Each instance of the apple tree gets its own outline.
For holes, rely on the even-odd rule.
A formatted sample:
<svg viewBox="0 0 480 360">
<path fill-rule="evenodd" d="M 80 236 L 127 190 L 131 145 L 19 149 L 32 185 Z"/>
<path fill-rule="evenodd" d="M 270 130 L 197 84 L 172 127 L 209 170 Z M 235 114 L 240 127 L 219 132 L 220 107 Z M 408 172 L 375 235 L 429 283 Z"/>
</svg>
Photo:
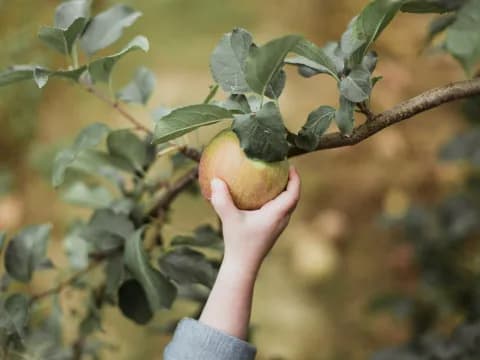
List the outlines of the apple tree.
<svg viewBox="0 0 480 360">
<path fill-rule="evenodd" d="M 473 76 L 480 61 L 480 0 L 373 0 L 349 23 L 340 39 L 323 44 L 316 44 L 300 35 L 284 35 L 260 45 L 246 29 L 236 28 L 221 36 L 211 55 L 210 67 L 213 83 L 203 102 L 172 109 L 158 109 L 152 113 L 152 124 L 144 124 L 128 110 L 131 103 L 146 106 L 156 86 L 154 73 L 141 65 L 125 88 L 113 89 L 112 80 L 116 64 L 133 51 L 149 52 L 149 40 L 143 35 L 134 36 L 123 48 L 112 50 L 126 28 L 134 25 L 142 13 L 128 6 L 119 4 L 92 15 L 90 0 L 67 0 L 56 7 L 53 24 L 40 27 L 38 38 L 52 51 L 64 56 L 65 64 L 61 69 L 35 64 L 14 64 L 0 74 L 0 87 L 22 81 L 34 81 L 40 90 L 53 81 L 65 81 L 80 87 L 118 112 L 125 121 L 125 127 L 113 128 L 103 123 L 93 122 L 79 132 L 72 144 L 57 154 L 53 165 L 52 186 L 59 189 L 65 201 L 92 209 L 89 217 L 75 220 L 62 238 L 70 262 L 68 269 L 57 269 L 48 256 L 47 247 L 52 231 L 52 224 L 32 224 L 13 234 L 0 231 L 0 249 L 3 253 L 5 274 L 1 280 L 0 345 L 3 357 L 30 354 L 51 359 L 79 359 L 86 355 L 97 356 L 99 349 L 106 346 L 96 336 L 102 325 L 102 312 L 107 307 L 116 305 L 127 318 L 139 324 L 147 324 L 158 309 L 169 309 L 177 299 L 185 298 L 198 302 L 200 309 L 215 278 L 222 252 L 221 232 L 217 224 L 201 224 L 190 234 L 165 238 L 163 228 L 168 223 L 170 206 L 183 192 L 198 193 L 196 181 L 201 149 L 177 140 L 198 128 L 222 122 L 231 127 L 249 157 L 271 162 L 333 148 L 354 145 L 390 126 L 448 102 L 480 96 L 480 78 Z M 439 49 L 457 59 L 468 79 L 429 90 L 392 108 L 377 112 L 369 105 L 376 83 L 383 78 L 374 71 L 381 55 L 374 51 L 375 41 L 399 12 L 438 14 L 428 29 L 428 42 L 441 33 L 446 33 Z M 311 111 L 299 133 L 293 133 L 283 121 L 280 104 L 287 78 L 284 68 L 288 66 L 297 67 L 299 75 L 317 82 L 331 76 L 338 85 L 338 103 L 334 106 L 320 103 Z M 414 230 L 412 236 L 423 261 L 444 253 L 446 263 L 424 264 L 429 270 L 454 276 L 443 281 L 459 281 L 448 252 L 462 246 L 459 239 L 467 237 L 464 223 L 431 235 L 408 223 L 404 226 Z M 85 315 L 79 326 L 77 339 L 71 344 L 62 340 L 62 313 L 58 297 L 60 292 L 69 287 L 80 289 L 86 294 Z M 58 282 L 40 292 L 31 294 L 15 290 L 17 282 L 29 284 L 35 272 L 52 268 L 60 274 Z M 480 138 L 476 131 L 456 140 L 445 156 L 478 158 Z M 471 287 L 454 290 L 470 295 L 471 319 L 478 320 L 480 268 L 467 279 Z M 411 359 L 441 358 L 453 359 L 458 357 L 429 357 L 417 341 L 412 343 Z M 173 170 L 167 181 L 157 175 L 160 167 L 167 163 Z M 433 320 L 412 335 L 415 341 L 432 329 Z M 429 241 L 434 235 L 446 240 L 445 246 L 437 249 Z M 466 317 L 463 331 L 470 334 L 470 317 Z M 102 280 L 88 276 L 94 272 L 103 273 Z M 464 207 L 462 200 L 454 200 L 452 206 Z M 475 193 L 478 201 L 478 178 L 474 178 Z M 471 335 L 458 335 L 463 342 Z M 336 127 L 337 131 L 326 133 L 330 127 Z M 49 311 L 40 311 L 47 302 Z M 464 346 L 464 355 L 472 349 Z M 478 226 L 478 212 L 473 212 Z"/>
</svg>

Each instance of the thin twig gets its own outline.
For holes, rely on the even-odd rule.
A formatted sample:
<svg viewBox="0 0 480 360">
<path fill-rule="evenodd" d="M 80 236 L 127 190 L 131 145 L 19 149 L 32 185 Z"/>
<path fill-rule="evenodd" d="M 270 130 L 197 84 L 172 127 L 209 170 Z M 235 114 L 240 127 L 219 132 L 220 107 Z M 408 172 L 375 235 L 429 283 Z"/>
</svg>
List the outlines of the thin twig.
<svg viewBox="0 0 480 360">
<path fill-rule="evenodd" d="M 101 264 L 101 261 L 92 261 L 88 267 L 84 269 L 79 271 L 73 275 L 69 278 L 61 282 L 56 286 L 45 291 L 32 296 L 30 300 L 31 304 L 41 299 L 60 292 L 66 287 L 72 284 L 81 277 L 94 269 Z"/>
<path fill-rule="evenodd" d="M 120 252 L 123 248 L 123 246 L 107 251 L 90 254 L 89 257 L 92 261 L 90 263 L 86 268 L 81 270 L 74 274 L 72 276 L 56 285 L 56 286 L 32 296 L 29 303 L 33 303 L 41 299 L 60 292 L 68 286 L 72 284 L 84 275 L 88 273 L 100 265 L 102 261 L 108 258 L 114 254 Z"/>
<path fill-rule="evenodd" d="M 188 158 L 189 158 L 194 161 L 199 162 L 201 157 L 201 152 L 193 148 L 187 147 L 188 146 L 184 146 L 180 148 L 179 149 L 179 150 L 182 154 Z"/>
<path fill-rule="evenodd" d="M 367 120 L 367 121 L 371 121 L 375 116 L 375 115 L 371 110 L 367 102 L 362 102 L 357 105 L 361 113 L 364 114 Z"/>
<path fill-rule="evenodd" d="M 30 302 L 31 304 L 41 299 L 58 293 L 75 282 L 84 275 L 88 273 L 100 265 L 106 259 L 113 255 L 113 254 L 121 251 L 124 247 L 120 247 L 108 251 L 90 254 L 91 262 L 88 267 L 77 272 L 67 279 L 61 282 L 56 286 L 32 296 Z M 197 178 L 198 172 L 198 167 L 196 166 L 179 179 L 172 185 L 168 189 L 167 193 L 160 199 L 155 208 L 150 211 L 150 216 L 157 216 L 162 218 L 172 203 L 180 193 L 181 193 Z"/>
<path fill-rule="evenodd" d="M 217 84 L 213 86 L 211 86 L 210 91 L 205 99 L 204 98 L 203 104 L 209 104 L 212 99 L 214 98 L 219 88 L 219 85 Z"/>
<path fill-rule="evenodd" d="M 151 136 L 152 131 L 143 125 L 132 115 L 128 111 L 124 109 L 118 101 L 114 101 L 109 97 L 90 84 L 83 82 L 84 88 L 90 93 L 109 105 L 120 113 L 120 114 L 134 125 L 136 129 L 143 131 Z M 200 152 L 194 148 L 179 145 L 171 141 L 166 143 L 172 146 L 172 150 L 176 149 L 182 152 L 186 156 L 193 160 L 198 162 L 200 158 Z M 212 89 L 210 94 L 213 98 L 218 88 L 218 85 Z"/>
<path fill-rule="evenodd" d="M 151 134 L 151 130 L 146 127 L 137 120 L 136 118 L 123 108 L 119 102 L 113 100 L 108 96 L 101 92 L 96 88 L 92 85 L 84 82 L 83 84 L 87 92 L 92 94 L 116 110 L 126 119 L 134 125 L 136 129 L 141 130 L 148 134 Z"/>
<path fill-rule="evenodd" d="M 324 135 L 320 140 L 318 147 L 314 151 L 354 145 L 364 140 L 385 128 L 423 112 L 434 108 L 446 103 L 465 98 L 480 95 L 480 78 L 476 78 L 471 80 L 457 82 L 429 90 L 419 95 L 401 103 L 391 109 L 376 115 L 370 120 L 359 126 L 348 137 L 340 133 L 332 133 Z M 294 146 L 289 151 L 288 157 L 292 157 L 301 155 L 311 152 Z"/>
<path fill-rule="evenodd" d="M 198 167 L 194 167 L 179 179 L 172 185 L 169 188 L 167 192 L 158 202 L 154 208 L 150 211 L 149 215 L 153 217 L 162 217 L 169 208 L 171 204 L 176 198 L 184 190 L 196 180 L 198 173 Z"/>
</svg>

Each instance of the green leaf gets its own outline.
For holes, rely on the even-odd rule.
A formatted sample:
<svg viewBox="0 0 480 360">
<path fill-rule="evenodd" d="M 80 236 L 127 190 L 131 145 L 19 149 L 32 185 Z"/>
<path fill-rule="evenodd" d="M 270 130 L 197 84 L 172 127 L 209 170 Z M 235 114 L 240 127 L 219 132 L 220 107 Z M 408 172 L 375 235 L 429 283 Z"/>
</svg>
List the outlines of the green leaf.
<svg viewBox="0 0 480 360">
<path fill-rule="evenodd" d="M 171 240 L 171 245 L 175 246 L 182 245 L 187 245 L 201 247 L 210 247 L 217 248 L 222 245 L 222 239 L 217 232 L 211 225 L 207 224 L 208 225 L 202 225 L 196 228 L 194 232 L 193 236 L 176 236 Z"/>
<path fill-rule="evenodd" d="M 150 307 L 148 299 L 144 289 L 141 283 L 135 279 L 129 279 L 120 286 L 118 293 L 119 308 L 126 317 L 141 325 L 144 325 L 150 321 L 153 317 L 153 312 Z"/>
<path fill-rule="evenodd" d="M 444 161 L 461 161 L 465 163 L 470 163 L 473 165 L 480 165 L 480 149 L 479 145 L 480 141 L 480 127 L 474 127 L 465 132 L 455 136 L 448 143 L 444 144 L 440 150 L 439 155 L 440 159 Z"/>
<path fill-rule="evenodd" d="M 361 102 L 369 98 L 370 96 L 372 86 L 370 76 L 370 72 L 362 67 L 361 66 L 357 66 L 350 72 L 348 76 L 342 79 L 339 85 L 341 95 L 351 101 L 356 103 Z"/>
<path fill-rule="evenodd" d="M 62 347 L 63 343 L 63 336 L 62 320 L 64 315 L 62 309 L 59 298 L 59 294 L 54 294 L 52 297 L 52 303 L 48 317 L 44 320 L 38 330 L 42 332 L 48 334 L 49 339 L 52 343 L 51 345 L 57 350 Z"/>
<path fill-rule="evenodd" d="M 313 43 L 305 39 L 300 39 L 295 45 L 292 51 L 298 55 L 300 55 L 300 58 L 296 58 L 297 62 L 303 61 L 303 64 L 316 70 L 323 73 L 328 73 L 336 79 L 338 79 L 337 75 L 339 64 L 335 64 L 339 59 L 331 59 L 329 55 L 324 50 Z M 309 59 L 308 63 L 305 59 Z"/>
<path fill-rule="evenodd" d="M 60 70 L 54 71 L 46 69 L 37 65 L 17 65 L 12 67 L 8 70 L 0 73 L 0 86 L 8 85 L 16 82 L 33 79 L 40 88 L 44 86 L 50 77 L 62 77 L 77 81 L 86 69 L 86 66 L 73 70 Z"/>
<path fill-rule="evenodd" d="M 39 88 L 43 88 L 47 83 L 49 79 L 49 75 L 52 74 L 50 70 L 38 67 L 34 69 L 33 74 L 33 78 L 35 82 Z"/>
<path fill-rule="evenodd" d="M 200 104 L 198 105 L 193 105 L 180 108 L 174 110 L 156 122 L 154 140 L 157 143 L 165 142 L 185 134 L 200 127 L 213 124 L 223 119 L 231 118 L 231 113 L 227 110 L 218 106 L 207 104 Z"/>
<path fill-rule="evenodd" d="M 38 36 L 43 42 L 51 48 L 61 53 L 70 55 L 75 42 L 82 32 L 85 27 L 87 20 L 84 18 L 77 18 L 67 29 L 63 29 L 54 27 L 41 27 L 39 31 Z"/>
<path fill-rule="evenodd" d="M 370 80 L 372 80 L 372 90 L 373 88 L 379 81 L 383 79 L 383 76 L 376 76 L 378 77 L 374 77 Z"/>
<path fill-rule="evenodd" d="M 77 223 L 67 234 L 64 240 L 64 246 L 66 254 L 69 260 L 69 263 L 72 268 L 76 270 L 82 270 L 88 267 L 89 261 L 88 255 L 89 251 L 89 245 L 86 238 L 82 234 L 83 226 Z"/>
<path fill-rule="evenodd" d="M 374 51 L 368 51 L 367 53 L 362 60 L 361 65 L 362 68 L 367 70 L 371 73 L 373 73 L 376 67 L 378 60 L 378 54 Z"/>
<path fill-rule="evenodd" d="M 118 256 L 114 256 L 108 259 L 105 269 L 106 278 L 105 283 L 105 297 L 110 303 L 115 304 L 118 302 L 118 291 L 123 280 L 124 276 L 124 267 L 123 256 L 119 255 Z"/>
<path fill-rule="evenodd" d="M 322 49 L 316 49 L 316 46 L 312 43 L 308 43 L 303 44 L 303 53 L 309 54 L 310 58 L 315 58 L 319 61 L 323 61 L 323 65 L 304 56 L 297 56 L 291 57 L 285 60 L 285 63 L 298 66 L 299 74 L 305 77 L 310 77 L 321 73 L 330 74 L 336 78 L 344 71 L 344 61 L 339 44 L 336 42 L 328 42 Z"/>
<path fill-rule="evenodd" d="M 295 140 L 297 146 L 308 151 L 314 150 L 319 144 L 320 139 L 324 132 L 327 130 L 335 116 L 336 109 L 330 106 L 320 106 L 319 108 L 311 112 L 308 117 L 305 126 L 304 124 Z"/>
<path fill-rule="evenodd" d="M 128 6 L 122 5 L 116 5 L 111 8 L 95 16 L 88 25 L 88 26 L 81 38 L 81 44 L 86 53 L 91 56 L 99 50 L 106 48 L 118 40 L 122 36 L 124 28 L 131 26 L 142 14 L 139 12 Z"/>
<path fill-rule="evenodd" d="M 134 169 L 129 162 L 122 158 L 117 157 L 102 151 L 87 149 L 81 152 L 80 152 L 75 160 L 70 166 L 73 169 L 80 170 L 92 175 L 100 175 L 110 180 L 115 184 L 119 185 L 119 182 L 123 181 L 121 178 L 120 171 L 130 172 L 134 172 Z"/>
<path fill-rule="evenodd" d="M 268 84 L 264 95 L 272 99 L 278 99 L 283 91 L 284 88 L 286 83 L 286 74 L 285 72 L 282 68 L 274 77 L 270 83 Z"/>
<path fill-rule="evenodd" d="M 0 277 L 0 292 L 5 292 L 7 291 L 9 286 L 12 281 L 12 279 L 6 272 L 1 276 Z M 0 321 L 1 323 L 1 319 L 0 317 Z"/>
<path fill-rule="evenodd" d="M 156 81 L 155 79 L 155 75 L 152 71 L 145 67 L 139 67 L 136 72 L 133 81 L 128 84 L 123 88 L 116 94 L 117 99 L 121 100 L 128 103 L 136 103 L 146 105 L 152 94 L 155 88 Z"/>
<path fill-rule="evenodd" d="M 345 56 L 342 51 L 339 42 L 331 41 L 325 44 L 322 49 L 325 54 L 330 60 L 333 64 L 337 74 L 342 74 L 345 69 Z"/>
<path fill-rule="evenodd" d="M 411 13 L 443 13 L 456 10 L 462 6 L 467 0 L 408 0 L 404 2 L 401 8 L 401 11 Z"/>
<path fill-rule="evenodd" d="M 238 27 L 231 32 L 223 35 L 223 36 L 211 55 L 210 62 L 210 68 L 213 78 L 221 87 L 224 91 L 235 94 L 245 93 L 251 91 L 249 86 L 246 81 L 245 74 L 246 61 L 253 43 L 251 34 L 247 31 Z"/>
<path fill-rule="evenodd" d="M 110 233 L 115 234 L 122 238 L 127 239 L 134 231 L 134 226 L 130 219 L 124 214 L 118 214 L 114 213 L 111 209 L 100 209 L 95 211 L 89 223 L 90 227 L 98 230 L 102 230 Z"/>
<path fill-rule="evenodd" d="M 321 65 L 317 63 L 302 56 L 294 56 L 284 60 L 286 64 L 298 66 L 299 74 L 305 77 L 310 77 L 318 74 L 325 73 L 329 73 L 328 69 Z"/>
<path fill-rule="evenodd" d="M 112 209 L 98 209 L 93 214 L 87 226 L 83 230 L 81 234 L 89 241 L 96 250 L 105 251 L 119 249 L 134 232 L 135 228 L 134 225 L 127 215 L 114 213 Z"/>
<path fill-rule="evenodd" d="M 16 65 L 11 67 L 5 71 L 0 73 L 0 86 L 5 86 L 17 82 L 27 80 L 33 80 L 33 72 L 36 67 L 35 65 Z"/>
<path fill-rule="evenodd" d="M 446 43 L 446 49 L 458 60 L 459 60 L 468 75 L 472 75 L 474 68 L 480 59 L 480 0 L 469 0 L 458 12 L 455 22 L 447 28 Z"/>
<path fill-rule="evenodd" d="M 68 29 L 78 18 L 82 18 L 87 19 L 90 17 L 90 8 L 91 0 L 71 0 L 69 1 L 65 1 L 56 8 L 54 24 L 56 28 L 64 29 Z"/>
<path fill-rule="evenodd" d="M 135 278 L 142 286 L 146 294 L 150 308 L 154 311 L 161 308 L 170 308 L 176 296 L 177 291 L 174 285 L 160 272 L 152 267 L 150 264 L 148 256 L 143 246 L 142 239 L 143 229 L 139 229 L 131 236 L 126 243 L 124 257 L 125 265 Z"/>
<path fill-rule="evenodd" d="M 263 95 L 267 89 L 267 87 L 277 73 L 282 67 L 286 56 L 299 42 L 302 37 L 295 35 L 291 35 L 273 40 L 260 47 L 255 47 L 251 48 L 249 55 L 246 61 L 246 80 L 250 88 L 255 92 L 261 95 Z"/>
<path fill-rule="evenodd" d="M 98 330 L 102 330 L 101 321 L 102 320 L 100 311 L 96 303 L 95 295 L 92 291 L 88 303 L 87 311 L 85 316 L 82 320 L 79 326 L 79 331 L 81 335 L 85 337 L 89 335 Z"/>
<path fill-rule="evenodd" d="M 359 64 L 369 48 L 394 17 L 402 5 L 403 0 L 374 0 L 367 5 L 358 16 L 351 21 L 346 31 L 342 36 L 341 41 L 341 47 L 342 51 L 347 57 L 351 58 L 353 64 Z"/>
<path fill-rule="evenodd" d="M 73 70 L 60 70 L 54 71 L 48 76 L 53 77 L 58 77 L 65 78 L 78 82 L 82 74 L 87 70 L 87 66 L 85 65 Z"/>
<path fill-rule="evenodd" d="M 73 70 L 61 70 L 53 71 L 46 69 L 38 67 L 34 69 L 33 74 L 34 79 L 38 86 L 41 88 L 46 85 L 46 84 L 51 77 L 57 77 L 69 79 L 78 82 L 82 74 L 87 70 L 87 66 L 85 65 L 81 67 Z"/>
<path fill-rule="evenodd" d="M 354 127 L 354 110 L 355 104 L 343 96 L 340 96 L 339 107 L 336 112 L 335 116 L 335 120 L 338 127 L 342 134 L 348 135 L 351 134 Z"/>
<path fill-rule="evenodd" d="M 286 138 L 286 131 L 278 108 L 272 101 L 264 105 L 256 114 L 236 115 L 233 123 L 232 130 L 236 133 L 240 140 L 240 144 L 242 148 L 249 157 L 262 160 L 269 162 L 281 161 L 286 157 L 288 150 L 288 144 Z"/>
<path fill-rule="evenodd" d="M 432 20 L 432 21 L 429 26 L 428 30 L 428 34 L 425 41 L 425 46 L 429 45 L 437 35 L 441 33 L 445 30 L 452 24 L 455 22 L 456 18 L 456 14 L 446 14 L 448 15 L 439 16 Z"/>
<path fill-rule="evenodd" d="M 217 271 L 213 265 L 207 260 L 204 254 L 186 247 L 180 247 L 169 252 L 159 258 L 159 266 L 166 275 L 177 283 L 182 285 L 187 284 L 194 284 L 196 283 L 204 285 L 210 288 L 212 287 L 216 277 Z"/>
<path fill-rule="evenodd" d="M 0 254 L 3 249 L 3 245 L 4 245 L 6 239 L 6 235 L 7 235 L 5 231 L 0 231 Z"/>
<path fill-rule="evenodd" d="M 116 63 L 125 55 L 132 51 L 137 50 L 141 50 L 148 53 L 149 47 L 149 43 L 147 38 L 143 36 L 137 36 L 131 41 L 120 51 L 114 54 L 97 60 L 93 62 L 88 66 L 88 70 L 93 81 L 104 82 L 109 83 L 111 74 Z"/>
<path fill-rule="evenodd" d="M 112 202 L 113 198 L 110 192 L 105 188 L 101 186 L 87 186 L 84 182 L 77 181 L 70 185 L 64 190 L 62 194 L 62 198 L 64 201 L 74 205 L 90 208 L 104 208 L 109 206 Z"/>
<path fill-rule="evenodd" d="M 61 151 L 57 154 L 54 160 L 52 175 L 52 183 L 54 187 L 57 187 L 63 183 L 64 181 L 66 171 L 74 161 L 77 157 L 77 153 L 71 149 L 68 148 Z"/>
<path fill-rule="evenodd" d="M 111 132 L 110 133 L 107 138 L 107 142 L 108 150 L 110 154 L 124 159 L 130 163 L 132 167 L 139 171 L 143 172 L 148 159 L 148 153 L 147 144 L 139 138 L 128 129 L 124 129 Z"/>
<path fill-rule="evenodd" d="M 107 125 L 100 123 L 95 123 L 86 127 L 78 134 L 72 147 L 63 150 L 56 155 L 54 162 L 52 176 L 52 184 L 56 187 L 63 183 L 66 171 L 77 158 L 79 154 L 100 144 L 100 143 L 110 131 L 109 127 Z"/>
<path fill-rule="evenodd" d="M 197 227 L 194 232 L 197 243 L 196 242 L 197 246 L 201 246 L 198 244 L 202 244 L 202 246 L 209 246 L 217 244 L 222 242 L 222 238 L 219 236 L 218 231 L 214 229 L 211 225 L 202 225 L 198 227 Z"/>
<path fill-rule="evenodd" d="M 248 96 L 247 97 L 247 101 L 251 111 L 255 113 L 259 111 L 263 103 L 263 96 L 258 95 L 256 94 L 252 94 Z"/>
<path fill-rule="evenodd" d="M 226 109 L 232 112 L 237 111 L 241 113 L 248 113 L 252 112 L 252 111 L 249 105 L 247 98 L 244 94 L 233 94 L 228 97 L 228 98 L 221 102 L 215 104 Z"/>
<path fill-rule="evenodd" d="M 156 108 L 151 112 L 151 117 L 153 122 L 155 123 L 159 121 L 162 118 L 166 116 L 171 113 L 174 109 L 163 107 L 165 106 L 160 106 Z"/>
<path fill-rule="evenodd" d="M 2 315 L 2 319 L 0 322 L 0 329 L 4 329 L 10 334 L 18 334 L 22 338 L 25 336 L 26 328 L 29 318 L 29 299 L 25 295 L 16 293 L 9 296 L 2 305 L 3 309 L 0 308 Z"/>
<path fill-rule="evenodd" d="M 5 254 L 5 268 L 10 276 L 21 282 L 29 282 L 32 277 L 33 271 L 37 269 L 44 261 L 46 256 L 47 244 L 51 228 L 48 223 L 43 225 L 34 225 L 24 228 L 21 232 L 14 236 L 8 244 Z"/>
</svg>

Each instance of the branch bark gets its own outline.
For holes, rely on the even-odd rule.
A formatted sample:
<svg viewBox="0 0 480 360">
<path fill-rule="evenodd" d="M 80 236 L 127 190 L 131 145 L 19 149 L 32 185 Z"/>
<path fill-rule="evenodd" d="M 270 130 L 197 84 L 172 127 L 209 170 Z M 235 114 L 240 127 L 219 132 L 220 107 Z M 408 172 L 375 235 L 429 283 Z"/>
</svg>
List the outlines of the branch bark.
<svg viewBox="0 0 480 360">
<path fill-rule="evenodd" d="M 423 112 L 439 106 L 446 103 L 480 94 L 480 78 L 475 78 L 471 80 L 457 82 L 429 90 L 417 96 L 407 100 L 397 105 L 391 109 L 376 115 L 370 120 L 354 129 L 350 136 L 346 136 L 339 133 L 333 133 L 327 134 L 321 137 L 319 145 L 314 151 L 354 145 L 366 139 L 385 128 Z M 289 150 L 288 157 L 293 157 L 305 154 L 310 152 L 294 146 Z"/>
<path fill-rule="evenodd" d="M 167 192 L 158 202 L 154 208 L 150 211 L 149 216 L 156 217 L 162 217 L 179 194 L 195 181 L 198 175 L 198 166 L 196 166 L 185 174 L 170 187 Z"/>
<path fill-rule="evenodd" d="M 201 152 L 195 149 L 196 148 L 192 148 L 185 146 L 183 148 L 182 146 L 179 150 L 182 154 L 188 158 L 189 158 L 194 161 L 199 162 L 201 157 Z"/>
</svg>

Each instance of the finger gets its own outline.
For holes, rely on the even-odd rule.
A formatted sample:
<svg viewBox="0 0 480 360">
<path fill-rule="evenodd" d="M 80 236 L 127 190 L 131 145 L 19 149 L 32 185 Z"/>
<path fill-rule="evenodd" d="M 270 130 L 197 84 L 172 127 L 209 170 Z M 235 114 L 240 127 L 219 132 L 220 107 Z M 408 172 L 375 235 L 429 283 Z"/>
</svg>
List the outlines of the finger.
<svg viewBox="0 0 480 360">
<path fill-rule="evenodd" d="M 214 178 L 211 182 L 211 202 L 215 210 L 222 220 L 227 216 L 229 216 L 238 211 L 232 199 L 226 183 L 220 179 Z"/>
<path fill-rule="evenodd" d="M 264 205 L 262 209 L 274 210 L 279 212 L 284 213 L 292 212 L 295 208 L 298 202 L 300 194 L 300 179 L 296 170 L 292 165 L 289 172 L 289 181 L 286 190 L 284 191 L 274 199 Z"/>
</svg>

